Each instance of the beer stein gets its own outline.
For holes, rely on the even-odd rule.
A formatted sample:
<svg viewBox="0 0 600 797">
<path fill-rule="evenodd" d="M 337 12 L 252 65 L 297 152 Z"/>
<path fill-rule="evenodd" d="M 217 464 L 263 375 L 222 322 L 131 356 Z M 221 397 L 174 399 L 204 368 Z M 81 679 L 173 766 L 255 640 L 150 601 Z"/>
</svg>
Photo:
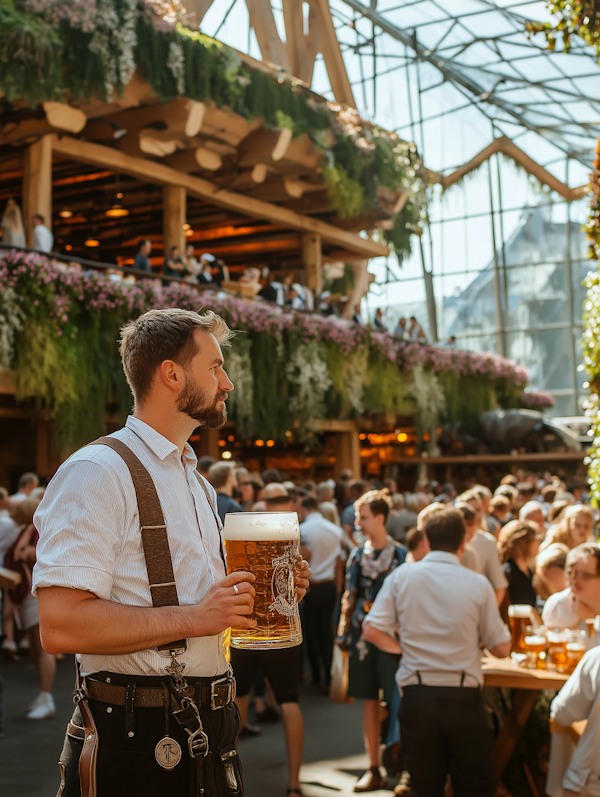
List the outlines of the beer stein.
<svg viewBox="0 0 600 797">
<path fill-rule="evenodd" d="M 567 660 L 566 647 L 569 640 L 569 632 L 565 629 L 555 628 L 547 631 L 548 651 L 548 667 L 559 672 L 565 672 L 567 668 Z"/>
<path fill-rule="evenodd" d="M 546 669 L 546 642 L 545 627 L 528 626 L 526 630 L 526 634 L 523 640 L 526 654 L 526 666 L 531 669 Z"/>
<path fill-rule="evenodd" d="M 586 650 L 585 632 L 578 630 L 569 631 L 569 640 L 566 645 L 566 656 L 567 662 L 566 671 L 570 674 L 572 673 L 583 656 Z"/>
<path fill-rule="evenodd" d="M 525 654 L 524 638 L 526 634 L 526 627 L 531 623 L 532 607 L 529 605 L 510 604 L 508 608 L 509 623 L 512 637 L 512 648 L 513 654 Z"/>
<path fill-rule="evenodd" d="M 243 571 L 252 572 L 257 578 L 253 584 L 256 594 L 254 600 L 254 611 L 250 617 L 258 622 L 253 629 L 231 628 L 231 646 L 242 649 L 272 649 L 292 647 L 302 643 L 302 634 L 294 581 L 294 573 L 299 552 L 300 532 L 297 514 L 293 512 L 229 513 L 225 516 L 224 531 L 228 573 Z"/>
</svg>

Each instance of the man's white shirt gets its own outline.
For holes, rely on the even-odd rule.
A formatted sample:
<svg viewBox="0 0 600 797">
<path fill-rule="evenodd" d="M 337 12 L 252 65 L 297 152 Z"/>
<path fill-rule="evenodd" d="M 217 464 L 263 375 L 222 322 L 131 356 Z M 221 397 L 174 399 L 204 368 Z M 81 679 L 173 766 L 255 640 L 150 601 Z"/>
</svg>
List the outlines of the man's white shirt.
<svg viewBox="0 0 600 797">
<path fill-rule="evenodd" d="M 54 237 L 50 229 L 43 225 L 37 225 L 33 230 L 33 248 L 39 251 L 49 253 L 52 249 L 54 241 Z"/>
<path fill-rule="evenodd" d="M 419 562 L 395 569 L 385 580 L 364 622 L 394 638 L 398 623 L 402 658 L 396 677 L 399 688 L 419 683 L 419 674 L 423 684 L 433 686 L 459 686 L 464 672 L 464 686 L 472 687 L 484 684 L 481 669 L 481 647 L 491 648 L 510 640 L 510 633 L 501 619 L 492 587 L 485 577 L 461 566 L 459 558 L 454 554 L 442 551 L 431 551 Z"/>
<path fill-rule="evenodd" d="M 136 497 L 130 473 L 124 461 L 116 452 L 104 445 L 90 445 L 76 452 L 59 469 L 49 485 L 33 519 L 40 535 L 33 577 L 33 593 L 42 587 L 57 586 L 89 591 L 102 599 L 131 606 L 152 607 L 152 602 L 142 545 Z M 138 419 L 129 416 L 125 427 L 110 436 L 125 442 L 148 470 L 155 484 L 165 519 L 179 600 L 181 606 L 199 604 L 212 585 L 226 576 L 220 552 L 221 530 L 195 474 L 196 456 L 187 443 L 183 455 L 176 445 Z M 83 674 L 102 671 L 142 675 L 163 675 L 168 662 L 153 649 L 133 653 L 113 655 L 80 654 Z M 179 659 L 186 664 L 185 675 L 212 677 L 227 670 L 227 631 L 215 636 L 188 639 L 188 649 Z M 216 514 L 216 495 L 212 487 L 206 483 Z"/>
<path fill-rule="evenodd" d="M 310 563 L 312 574 L 310 579 L 313 583 L 335 579 L 337 561 L 341 553 L 341 547 L 343 535 L 343 530 L 322 516 L 318 510 L 309 514 L 300 526 L 301 536 L 301 542 L 309 548 L 312 554 Z"/>
<path fill-rule="evenodd" d="M 479 572 L 487 578 L 494 589 L 504 589 L 508 587 L 508 581 L 502 569 L 498 552 L 497 543 L 495 537 L 490 533 L 483 531 L 477 531 L 472 538 L 470 543 L 477 556 L 479 563 Z"/>
</svg>

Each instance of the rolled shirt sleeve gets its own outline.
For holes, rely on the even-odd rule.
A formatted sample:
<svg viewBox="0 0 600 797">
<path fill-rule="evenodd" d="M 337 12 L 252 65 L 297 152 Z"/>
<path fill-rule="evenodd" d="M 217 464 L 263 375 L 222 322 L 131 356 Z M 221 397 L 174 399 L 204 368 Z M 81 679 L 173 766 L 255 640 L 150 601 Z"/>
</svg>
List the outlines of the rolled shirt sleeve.
<svg viewBox="0 0 600 797">
<path fill-rule="evenodd" d="M 500 644 L 510 641 L 511 637 L 509 630 L 501 618 L 498 608 L 495 594 L 490 583 L 486 580 L 484 584 L 483 596 L 480 605 L 480 644 L 489 649 L 493 648 Z"/>
<path fill-rule="evenodd" d="M 396 639 L 396 634 L 395 630 L 398 623 L 394 584 L 400 568 L 391 573 L 386 577 L 380 590 L 364 622 L 385 633 Z"/>
<path fill-rule="evenodd" d="M 118 474 L 110 468 L 91 459 L 69 461 L 62 466 L 51 481 L 34 516 L 34 522 L 39 534 L 36 563 L 33 573 L 33 595 L 41 588 L 57 586 L 89 591 L 102 599 L 109 600 L 111 596 L 114 566 L 122 544 L 119 532 L 123 527 L 126 514 L 126 503 Z"/>
</svg>

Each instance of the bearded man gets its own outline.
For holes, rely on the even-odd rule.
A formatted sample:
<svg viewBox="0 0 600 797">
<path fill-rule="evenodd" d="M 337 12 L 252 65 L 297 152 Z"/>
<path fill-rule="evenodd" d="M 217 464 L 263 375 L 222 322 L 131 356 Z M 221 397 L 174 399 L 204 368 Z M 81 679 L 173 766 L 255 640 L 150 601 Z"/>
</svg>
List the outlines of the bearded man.
<svg viewBox="0 0 600 797">
<path fill-rule="evenodd" d="M 222 349 L 233 335 L 224 321 L 211 311 L 202 315 L 179 309 L 151 310 L 122 329 L 121 360 L 136 404 L 124 428 L 79 450 L 62 465 L 48 487 L 34 519 L 40 534 L 33 585 L 39 601 L 41 639 L 48 653 L 77 653 L 76 706 L 60 759 L 60 797 L 220 797 L 244 794 L 236 746 L 240 718 L 234 704 L 235 684 L 228 662 L 227 629 L 253 627 L 254 576 L 247 571 L 226 575 L 221 525 L 214 490 L 196 470 L 196 458 L 187 440 L 197 427 L 220 428 L 227 419 L 225 401 L 233 386 L 223 367 Z M 300 599 L 308 586 L 309 566 L 299 560 L 295 588 Z"/>
</svg>

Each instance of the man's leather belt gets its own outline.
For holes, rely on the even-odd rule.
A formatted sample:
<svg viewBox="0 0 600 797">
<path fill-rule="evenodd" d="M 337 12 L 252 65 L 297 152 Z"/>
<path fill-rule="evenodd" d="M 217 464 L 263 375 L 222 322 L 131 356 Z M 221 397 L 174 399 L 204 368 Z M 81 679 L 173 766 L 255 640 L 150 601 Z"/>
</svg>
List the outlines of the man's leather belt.
<svg viewBox="0 0 600 797">
<path fill-rule="evenodd" d="M 181 697 L 187 697 L 196 702 L 198 708 L 214 710 L 222 708 L 232 702 L 235 697 L 235 678 L 226 676 L 209 683 L 191 684 L 184 689 Z M 117 706 L 125 706 L 127 687 L 95 680 L 88 677 L 84 680 L 86 694 L 89 699 Z M 165 688 L 161 686 L 144 686 L 138 685 L 135 690 L 134 707 L 156 708 L 165 706 Z"/>
</svg>

